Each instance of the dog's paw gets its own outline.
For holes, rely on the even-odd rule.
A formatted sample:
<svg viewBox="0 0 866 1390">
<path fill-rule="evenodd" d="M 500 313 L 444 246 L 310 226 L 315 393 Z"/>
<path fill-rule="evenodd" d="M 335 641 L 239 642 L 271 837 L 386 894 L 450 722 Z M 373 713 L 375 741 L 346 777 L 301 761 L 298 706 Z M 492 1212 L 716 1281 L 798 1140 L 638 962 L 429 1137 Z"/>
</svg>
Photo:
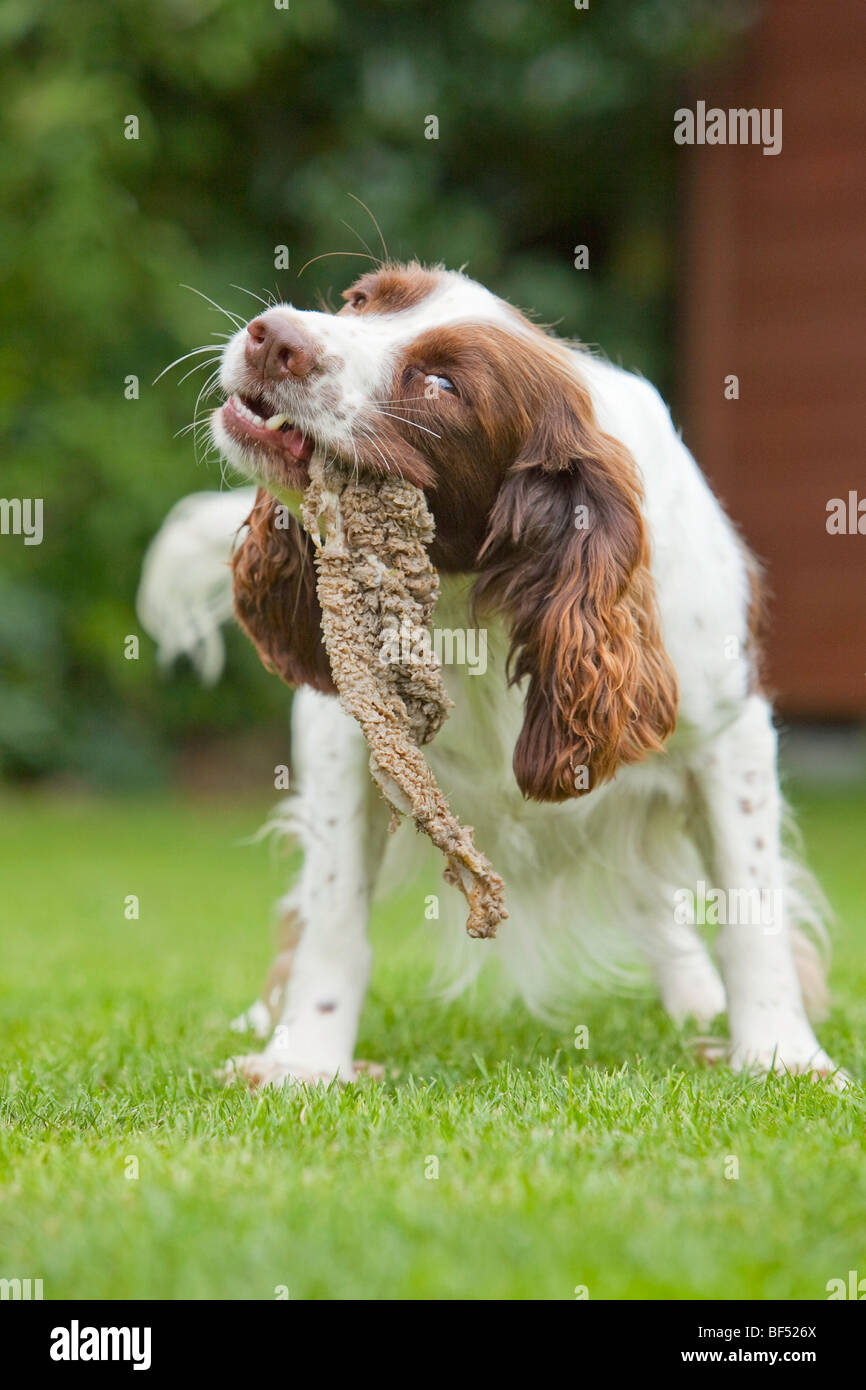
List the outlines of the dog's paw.
<svg viewBox="0 0 866 1390">
<path fill-rule="evenodd" d="M 669 1017 L 679 1028 L 691 1020 L 700 1030 L 707 1030 L 715 1018 L 726 1012 L 727 1004 L 724 987 L 719 976 L 712 970 L 695 970 L 668 976 L 661 982 L 660 989 L 662 1004 Z"/>
<path fill-rule="evenodd" d="M 253 1090 L 275 1087 L 302 1085 L 308 1086 L 315 1085 L 327 1086 L 336 1080 L 339 1084 L 353 1084 L 364 1076 L 378 1081 L 384 1078 L 384 1069 L 376 1064 L 361 1060 L 354 1061 L 350 1067 L 318 1068 L 292 1063 L 277 1054 L 266 1052 L 247 1054 L 231 1058 L 217 1074 L 227 1086 L 240 1081 Z"/>
<path fill-rule="evenodd" d="M 768 1044 L 740 1043 L 731 1047 L 728 1056 L 728 1062 L 732 1069 L 764 1074 L 807 1076 L 814 1081 L 825 1081 L 838 1090 L 845 1090 L 852 1082 L 852 1078 L 834 1063 L 827 1053 L 813 1040 L 805 1040 Z"/>
<path fill-rule="evenodd" d="M 842 1069 L 815 1043 L 811 1047 L 802 1043 L 795 1045 L 764 1045 L 740 1043 L 736 1046 L 716 1036 L 692 1039 L 696 1057 L 707 1066 L 726 1064 L 733 1070 L 760 1075 L 807 1075 L 814 1081 L 827 1081 L 834 1089 L 843 1090 L 853 1083 L 852 1078 Z"/>
</svg>

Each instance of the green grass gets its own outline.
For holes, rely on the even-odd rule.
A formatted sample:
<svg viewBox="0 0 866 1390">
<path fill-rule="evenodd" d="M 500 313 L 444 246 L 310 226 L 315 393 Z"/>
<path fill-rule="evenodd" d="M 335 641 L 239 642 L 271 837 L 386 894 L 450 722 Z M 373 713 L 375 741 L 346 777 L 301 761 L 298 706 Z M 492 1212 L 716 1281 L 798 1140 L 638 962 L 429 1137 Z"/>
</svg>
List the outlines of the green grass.
<svg viewBox="0 0 866 1390">
<path fill-rule="evenodd" d="M 43 1278 L 45 1297 L 270 1299 L 284 1285 L 292 1298 L 572 1298 L 580 1285 L 594 1298 L 824 1298 L 827 1280 L 866 1267 L 864 1232 L 864 1094 L 858 1085 L 843 1095 L 805 1081 L 758 1080 L 700 1068 L 653 1001 L 596 998 L 576 1013 L 590 1027 L 590 1050 L 575 1051 L 570 1032 L 545 1029 L 515 1005 L 498 1010 L 489 991 L 444 1007 L 427 993 L 433 923 L 418 926 L 420 886 L 385 905 L 376 918 L 377 969 L 362 1024 L 359 1054 L 389 1064 L 385 1084 L 259 1096 L 219 1087 L 212 1070 L 239 1043 L 225 1023 L 254 996 L 267 957 L 269 901 L 284 884 L 286 869 L 266 846 L 236 847 L 256 827 L 266 807 L 243 803 L 65 801 L 20 797 L 0 802 L 3 824 L 2 1106 L 0 1110 L 0 1276 Z M 833 973 L 835 1009 L 820 1033 L 830 1052 L 858 1078 L 866 1078 L 866 895 L 863 888 L 866 794 L 797 797 L 808 850 L 839 915 Z M 122 902 L 132 892 L 140 897 L 140 920 L 126 921 Z M 725 1177 L 731 1156 L 739 1162 L 739 1178 Z"/>
</svg>

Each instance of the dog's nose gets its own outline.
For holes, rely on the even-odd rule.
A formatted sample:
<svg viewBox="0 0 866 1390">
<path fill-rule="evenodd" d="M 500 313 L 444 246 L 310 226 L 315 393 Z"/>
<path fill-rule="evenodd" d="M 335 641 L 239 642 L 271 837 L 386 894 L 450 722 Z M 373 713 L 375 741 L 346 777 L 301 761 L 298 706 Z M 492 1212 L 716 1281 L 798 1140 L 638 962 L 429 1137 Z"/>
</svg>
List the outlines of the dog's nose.
<svg viewBox="0 0 866 1390">
<path fill-rule="evenodd" d="M 252 321 L 247 327 L 245 354 L 248 364 L 267 378 L 277 381 L 288 377 L 303 378 L 307 376 L 315 363 L 316 349 L 314 342 L 297 324 L 291 322 L 280 312 L 271 310 Z"/>
</svg>

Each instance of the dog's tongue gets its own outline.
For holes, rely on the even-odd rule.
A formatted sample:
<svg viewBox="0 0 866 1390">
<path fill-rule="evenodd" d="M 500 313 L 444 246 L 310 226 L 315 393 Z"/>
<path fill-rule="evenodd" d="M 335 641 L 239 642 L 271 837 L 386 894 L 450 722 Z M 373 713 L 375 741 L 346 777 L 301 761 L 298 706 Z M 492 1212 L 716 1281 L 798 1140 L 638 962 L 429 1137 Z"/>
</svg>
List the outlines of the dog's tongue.
<svg viewBox="0 0 866 1390">
<path fill-rule="evenodd" d="M 297 427 L 286 433 L 284 437 L 284 447 L 298 462 L 307 463 L 312 455 L 314 447 L 313 440 Z"/>
<path fill-rule="evenodd" d="M 313 453 L 314 445 L 312 439 L 297 427 L 287 428 L 290 422 L 288 416 L 278 415 L 269 418 L 265 424 L 265 428 L 273 437 L 274 443 L 287 452 L 298 461 L 304 463 L 308 462 Z"/>
</svg>

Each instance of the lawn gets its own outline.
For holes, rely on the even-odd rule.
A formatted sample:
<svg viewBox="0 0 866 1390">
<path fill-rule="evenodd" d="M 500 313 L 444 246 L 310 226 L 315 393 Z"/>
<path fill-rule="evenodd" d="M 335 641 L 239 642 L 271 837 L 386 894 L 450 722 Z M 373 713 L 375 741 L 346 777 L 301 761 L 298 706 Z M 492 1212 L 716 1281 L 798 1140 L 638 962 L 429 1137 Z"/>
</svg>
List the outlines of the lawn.
<svg viewBox="0 0 866 1390">
<path fill-rule="evenodd" d="M 269 906 L 288 870 L 266 845 L 243 846 L 267 808 L 228 796 L 202 800 L 99 801 L 30 796 L 0 799 L 3 820 L 0 1165 L 0 1276 L 42 1278 L 45 1298 L 362 1298 L 572 1298 L 583 1287 L 591 1298 L 825 1298 L 826 1281 L 866 1267 L 863 1089 L 842 1094 L 801 1080 L 759 1080 L 701 1068 L 652 1000 L 596 998 L 579 1006 L 592 1046 L 575 1051 L 571 1033 L 547 1029 L 514 1004 L 502 1010 L 488 989 L 446 1007 L 428 995 L 434 927 L 418 910 L 426 884 L 411 886 L 376 913 L 377 964 L 358 1053 L 388 1063 L 386 1083 L 261 1096 L 220 1088 L 212 1071 L 238 1044 L 226 1021 L 252 999 L 267 959 Z M 837 912 L 833 1014 L 820 1033 L 833 1057 L 866 1081 L 866 793 L 795 795 L 808 851 Z M 124 900 L 139 896 L 139 920 L 126 920 Z"/>
</svg>

